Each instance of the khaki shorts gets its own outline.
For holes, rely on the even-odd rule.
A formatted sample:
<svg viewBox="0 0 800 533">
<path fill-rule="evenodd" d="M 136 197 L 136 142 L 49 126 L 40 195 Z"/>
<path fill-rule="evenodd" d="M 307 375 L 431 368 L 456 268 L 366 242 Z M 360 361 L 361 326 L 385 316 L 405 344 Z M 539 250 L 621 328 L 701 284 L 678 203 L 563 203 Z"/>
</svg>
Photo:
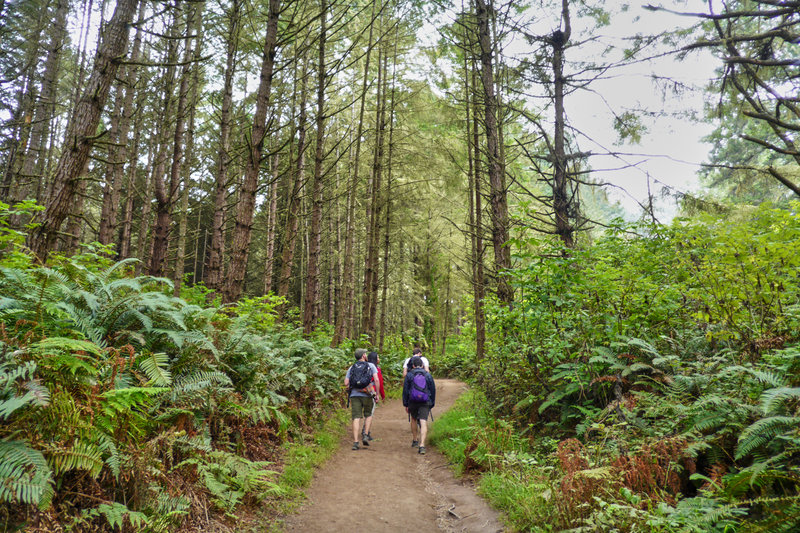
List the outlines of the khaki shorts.
<svg viewBox="0 0 800 533">
<path fill-rule="evenodd" d="M 350 397 L 351 413 L 351 419 L 357 419 L 372 416 L 374 401 L 372 397 L 353 396 Z"/>
</svg>

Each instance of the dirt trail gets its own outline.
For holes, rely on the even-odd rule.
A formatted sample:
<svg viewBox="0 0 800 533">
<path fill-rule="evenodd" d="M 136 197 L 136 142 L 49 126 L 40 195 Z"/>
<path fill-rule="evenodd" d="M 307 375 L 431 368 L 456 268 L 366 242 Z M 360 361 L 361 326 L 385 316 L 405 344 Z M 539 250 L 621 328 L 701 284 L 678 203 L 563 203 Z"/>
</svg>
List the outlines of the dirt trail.
<svg viewBox="0 0 800 533">
<path fill-rule="evenodd" d="M 371 432 L 375 440 L 369 446 L 353 452 L 351 431 L 342 439 L 339 451 L 316 474 L 311 486 L 306 492 L 308 499 L 296 514 L 284 518 L 285 532 L 321 532 L 363 530 L 372 532 L 462 532 L 489 533 L 505 531 L 496 511 L 477 495 L 469 484 L 454 477 L 444 456 L 429 445 L 425 456 L 412 447 L 408 419 L 400 400 L 388 400 L 377 408 Z M 438 417 L 449 408 L 466 387 L 454 380 L 437 379 L 437 403 L 433 416 Z"/>
</svg>

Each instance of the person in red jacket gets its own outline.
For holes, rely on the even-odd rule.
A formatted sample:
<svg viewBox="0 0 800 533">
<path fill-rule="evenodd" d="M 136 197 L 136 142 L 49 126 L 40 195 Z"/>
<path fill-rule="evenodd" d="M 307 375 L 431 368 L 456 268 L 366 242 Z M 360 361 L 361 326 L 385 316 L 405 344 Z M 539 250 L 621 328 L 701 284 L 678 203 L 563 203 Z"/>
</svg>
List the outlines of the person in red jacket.
<svg viewBox="0 0 800 533">
<path fill-rule="evenodd" d="M 367 361 L 372 364 L 377 368 L 378 380 L 378 391 L 381 401 L 385 400 L 384 381 L 381 369 L 379 366 L 379 357 L 376 351 L 368 352 Z M 362 433 L 362 440 L 367 441 L 372 441 L 373 439 L 370 432 L 376 404 L 373 405 L 372 415 L 366 418 L 364 429 Z"/>
</svg>

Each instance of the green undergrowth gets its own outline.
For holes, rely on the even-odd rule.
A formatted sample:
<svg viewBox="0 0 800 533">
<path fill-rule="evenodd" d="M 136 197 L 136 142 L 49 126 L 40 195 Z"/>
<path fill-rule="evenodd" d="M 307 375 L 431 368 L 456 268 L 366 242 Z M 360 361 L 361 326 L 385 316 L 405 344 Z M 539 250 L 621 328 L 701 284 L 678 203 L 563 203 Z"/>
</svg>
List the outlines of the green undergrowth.
<svg viewBox="0 0 800 533">
<path fill-rule="evenodd" d="M 302 504 L 306 497 L 304 490 L 311 484 L 316 470 L 332 457 L 340 447 L 340 442 L 349 420 L 349 411 L 345 409 L 337 409 L 327 418 L 320 422 L 314 430 L 295 441 L 284 445 L 282 472 L 277 481 L 278 490 L 273 493 L 273 497 L 266 501 L 256 514 L 249 519 L 244 519 L 235 531 L 242 533 L 270 532 L 277 533 L 283 531 L 283 521 L 275 517 L 294 512 L 298 506 Z"/>
<path fill-rule="evenodd" d="M 492 417 L 485 398 L 479 391 L 471 390 L 461 396 L 450 410 L 443 414 L 432 427 L 430 442 L 447 456 L 457 474 L 476 476 L 480 494 L 488 500 L 492 506 L 501 511 L 506 525 L 515 531 L 552 531 L 548 524 L 549 519 L 556 510 L 552 498 L 553 470 L 544 459 L 548 450 L 532 448 L 528 442 L 514 434 L 511 427 L 502 421 Z"/>
<path fill-rule="evenodd" d="M 284 467 L 279 483 L 290 497 L 282 502 L 291 508 L 298 499 L 304 497 L 302 490 L 310 485 L 316 469 L 323 464 L 338 450 L 341 437 L 347 425 L 349 413 L 346 409 L 338 409 L 312 434 L 301 441 L 287 444 Z"/>
<path fill-rule="evenodd" d="M 675 220 L 670 226 L 638 223 L 610 229 L 589 246 L 568 250 L 534 235 L 514 241 L 517 263 L 510 273 L 516 292 L 513 306 L 487 304 L 486 349 L 480 356 L 474 352 L 475 328 L 465 323 L 436 369 L 467 381 L 477 392 L 439 428 L 441 445 L 465 473 L 480 475 L 482 492 L 508 515 L 514 528 L 525 531 L 597 532 L 800 532 L 800 254 L 800 203 L 786 210 L 765 205 Z"/>
<path fill-rule="evenodd" d="M 139 532 L 157 533 L 246 524 L 246 517 L 272 505 L 279 509 L 301 495 L 315 468 L 335 450 L 346 416 L 338 408 L 344 404 L 343 378 L 359 340 L 331 349 L 331 325 L 322 325 L 306 338 L 294 322 L 277 322 L 278 308 L 286 302 L 272 294 L 247 298 L 223 307 L 203 285 L 183 286 L 179 298 L 170 279 L 136 275 L 135 260 L 113 261 L 102 246 L 87 246 L 83 253 L 68 257 L 52 254 L 45 265 L 36 264 L 24 251 L 24 235 L 4 230 L 4 210 L 0 203 L 0 531 L 16 528 L 35 533 L 54 531 Z M 389 368 L 407 352 L 399 338 L 390 337 L 383 364 Z"/>
</svg>

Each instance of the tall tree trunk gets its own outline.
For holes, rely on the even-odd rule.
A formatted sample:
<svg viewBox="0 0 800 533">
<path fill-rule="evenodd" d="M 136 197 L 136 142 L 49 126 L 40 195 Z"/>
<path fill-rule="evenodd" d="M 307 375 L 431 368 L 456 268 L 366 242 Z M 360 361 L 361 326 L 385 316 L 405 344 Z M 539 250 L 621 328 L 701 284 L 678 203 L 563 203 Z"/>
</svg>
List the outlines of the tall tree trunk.
<svg viewBox="0 0 800 533">
<path fill-rule="evenodd" d="M 204 278 L 207 286 L 216 292 L 222 288 L 224 258 L 223 253 L 225 216 L 228 199 L 228 189 L 230 180 L 228 173 L 231 157 L 231 138 L 233 97 L 232 97 L 240 28 L 241 12 L 241 0 L 233 0 L 228 13 L 228 24 L 226 48 L 226 63 L 222 93 L 222 99 L 220 113 L 220 135 L 217 166 L 215 178 L 213 219 L 212 226 L 211 248 L 207 267 Z"/>
<path fill-rule="evenodd" d="M 393 141 L 396 87 L 397 42 L 395 38 L 392 65 L 392 86 L 390 100 L 388 121 L 389 125 L 388 153 L 387 162 L 387 183 L 384 203 L 385 215 L 384 228 L 383 271 L 381 305 L 380 320 L 379 351 L 383 353 L 386 329 L 389 276 L 390 247 L 391 243 L 390 236 L 392 204 L 393 153 L 394 145 Z"/>
<path fill-rule="evenodd" d="M 164 143 L 161 138 L 161 134 L 159 132 L 151 138 L 151 145 L 149 148 L 147 169 L 153 169 L 149 172 L 145 172 L 140 199 L 142 204 L 136 252 L 136 256 L 139 260 L 136 266 L 136 276 L 141 273 L 143 266 L 147 264 L 147 259 L 150 253 L 150 249 L 152 218 L 152 199 L 154 196 L 153 177 L 156 172 L 163 172 L 163 166 L 160 170 L 155 162 L 163 159 L 162 151 Z"/>
<path fill-rule="evenodd" d="M 84 93 L 77 105 L 75 114 L 68 127 L 65 148 L 55 170 L 51 193 L 40 221 L 40 225 L 29 234 L 28 244 L 31 250 L 40 260 L 44 261 L 55 242 L 58 232 L 74 201 L 79 182 L 80 174 L 86 166 L 110 87 L 126 49 L 128 41 L 128 32 L 139 0 L 118 0 L 112 19 L 104 26 L 91 77 Z"/>
<path fill-rule="evenodd" d="M 30 183 L 44 181 L 47 157 L 46 145 L 50 130 L 50 125 L 55 113 L 57 81 L 64 43 L 67 35 L 66 26 L 66 19 L 69 8 L 69 0 L 57 0 L 52 31 L 43 70 L 40 95 L 34 111 L 30 141 L 22 168 L 22 179 L 17 185 L 18 190 L 16 196 L 21 200 L 30 197 L 35 190 Z"/>
<path fill-rule="evenodd" d="M 387 86 L 386 75 L 388 59 L 386 53 L 379 49 L 376 106 L 376 132 L 374 156 L 373 162 L 371 194 L 367 201 L 369 206 L 368 214 L 367 241 L 367 251 L 365 265 L 364 306 L 362 321 L 362 331 L 368 335 L 371 340 L 375 341 L 377 309 L 379 256 L 380 228 L 382 201 L 382 177 L 384 160 L 385 112 L 387 97 Z"/>
<path fill-rule="evenodd" d="M 305 176 L 305 154 L 307 146 L 307 84 L 308 72 L 306 54 L 304 49 L 302 59 L 303 65 L 301 77 L 300 102 L 298 121 L 298 136 L 297 156 L 295 172 L 289 190 L 287 213 L 281 259 L 281 267 L 278 280 L 278 296 L 287 297 L 294 266 L 300 218 L 301 199 Z"/>
<path fill-rule="evenodd" d="M 513 300 L 513 291 L 508 279 L 508 275 L 503 272 L 511 267 L 510 249 L 506 244 L 509 239 L 509 222 L 504 173 L 500 150 L 497 123 L 497 106 L 494 89 L 493 50 L 490 35 L 490 18 L 493 14 L 493 8 L 483 0 L 476 0 L 480 49 L 482 92 L 484 106 L 489 180 L 491 192 L 491 205 L 492 237 L 497 275 L 497 294 L 500 301 L 505 304 L 511 304 Z"/>
<path fill-rule="evenodd" d="M 325 156 L 325 91 L 327 84 L 327 78 L 325 57 L 326 49 L 326 30 L 327 4 L 326 0 L 320 0 L 320 31 L 318 37 L 319 50 L 318 57 L 316 133 L 316 145 L 311 199 L 312 203 L 308 253 L 308 271 L 306 279 L 306 290 L 304 306 L 303 323 L 304 333 L 308 336 L 316 325 L 320 283 L 320 265 L 323 195 L 323 167 Z"/>
<path fill-rule="evenodd" d="M 364 202 L 367 208 L 366 217 L 365 238 L 364 279 L 362 290 L 362 318 L 360 332 L 367 335 L 370 340 L 374 340 L 374 332 L 370 327 L 370 317 L 373 301 L 375 297 L 372 291 L 373 283 L 373 277 L 377 275 L 375 270 L 377 257 L 376 248 L 377 241 L 376 228 L 379 215 L 378 201 L 377 199 L 380 193 L 380 174 L 381 164 L 379 160 L 379 154 L 381 150 L 381 133 L 380 116 L 383 103 L 382 92 L 383 87 L 382 78 L 383 73 L 382 62 L 382 47 L 378 47 L 376 93 L 375 108 L 375 139 L 372 164 L 368 178 Z"/>
<path fill-rule="evenodd" d="M 264 273 L 264 293 L 266 294 L 273 290 L 273 279 L 277 222 L 278 181 L 279 175 L 279 154 L 275 153 L 272 157 L 272 177 L 269 189 L 270 193 L 268 212 L 266 253 Z"/>
<path fill-rule="evenodd" d="M 562 0 L 562 21 L 565 29 L 556 31 L 550 38 L 550 43 L 553 47 L 552 65 L 554 76 L 554 95 L 555 117 L 554 150 L 553 208 L 555 217 L 556 232 L 566 247 L 570 248 L 574 247 L 574 229 L 570 221 L 570 212 L 573 202 L 569 195 L 568 186 L 569 178 L 565 150 L 565 138 L 564 125 L 565 121 L 564 98 L 564 92 L 565 80 L 563 72 L 564 56 L 564 48 L 570 37 L 571 33 L 570 19 L 568 7 L 568 0 Z"/>
<path fill-rule="evenodd" d="M 119 249 L 119 258 L 125 258 L 131 257 L 132 241 L 132 231 L 134 220 L 134 207 L 137 194 L 138 160 L 141 142 L 143 117 L 142 113 L 135 113 L 134 130 L 134 135 L 126 182 L 126 194 L 124 212 L 120 228 Z M 143 106 L 143 101 L 145 94 L 142 84 L 138 83 L 135 109 L 141 109 Z M 129 111 L 134 114 L 133 108 Z M 145 175 L 145 183 L 147 182 L 146 173 Z"/>
<path fill-rule="evenodd" d="M 130 56 L 132 64 L 126 65 L 123 69 L 120 83 L 116 85 L 115 108 L 112 117 L 106 181 L 103 197 L 98 235 L 98 241 L 103 244 L 110 244 L 117 224 L 122 185 L 125 175 L 125 165 L 128 160 L 128 139 L 133 112 L 134 91 L 134 81 L 137 69 L 133 62 L 137 62 L 142 42 L 142 32 L 141 28 L 144 15 L 144 3 L 139 10 L 137 28 Z M 137 161 L 131 160 L 129 164 L 135 166 Z"/>
<path fill-rule="evenodd" d="M 153 276 L 163 276 L 165 272 L 165 265 L 173 220 L 173 212 L 180 188 L 183 164 L 185 164 L 185 135 L 188 116 L 189 85 L 191 80 L 192 66 L 191 60 L 194 56 L 194 47 L 198 44 L 198 39 L 191 36 L 197 33 L 198 7 L 195 3 L 186 4 L 188 8 L 186 27 L 186 41 L 182 62 L 175 119 L 175 126 L 168 184 L 159 179 L 156 183 L 156 223 L 154 231 L 153 253 L 150 259 L 149 274 Z"/>
<path fill-rule="evenodd" d="M 485 352 L 485 344 L 486 330 L 484 306 L 485 291 L 484 272 L 484 265 L 483 226 L 482 217 L 483 211 L 482 200 L 480 144 L 477 92 L 477 68 L 473 66 L 471 74 L 472 84 L 472 107 L 473 111 L 472 124 L 472 141 L 474 166 L 472 175 L 474 194 L 474 219 L 475 251 L 473 260 L 475 265 L 474 298 L 476 334 L 476 357 L 481 360 Z"/>
<path fill-rule="evenodd" d="M 256 107 L 251 134 L 247 164 L 236 210 L 235 225 L 231 248 L 231 260 L 227 284 L 224 289 L 223 302 L 233 302 L 238 299 L 243 289 L 249 252 L 255 203 L 255 195 L 257 188 L 267 124 L 267 113 L 270 106 L 270 97 L 276 52 L 278 23 L 280 0 L 269 0 L 269 9 L 262 63 L 256 100 Z"/>
<path fill-rule="evenodd" d="M 173 279 L 174 285 L 174 295 L 179 297 L 185 271 L 187 234 L 188 228 L 189 194 L 193 187 L 192 172 L 192 163 L 194 148 L 195 120 L 198 101 L 198 93 L 200 81 L 200 67 L 201 45 L 199 36 L 203 34 L 202 27 L 202 18 L 199 14 L 203 4 L 199 4 L 196 8 L 197 12 L 193 15 L 197 20 L 196 25 L 197 39 L 192 58 L 192 75 L 189 102 L 189 112 L 188 129 L 186 133 L 186 147 L 185 151 L 187 155 L 182 163 L 182 177 L 183 187 L 180 198 L 179 222 L 175 268 Z M 198 220 L 200 215 L 198 211 Z"/>
<path fill-rule="evenodd" d="M 33 26 L 30 35 L 26 35 L 27 47 L 24 57 L 24 66 L 21 70 L 21 81 L 15 97 L 16 107 L 12 112 L 11 120 L 12 130 L 8 136 L 3 139 L 1 154 L 4 154 L 5 163 L 2 175 L 2 186 L 0 186 L 0 199 L 12 203 L 20 199 L 20 183 L 24 181 L 21 175 L 25 155 L 31 133 L 31 129 L 38 97 L 37 74 L 38 58 L 41 51 L 41 39 L 44 26 L 49 20 L 49 11 L 45 9 L 40 9 L 36 20 L 32 20 Z"/>
<path fill-rule="evenodd" d="M 359 179 L 359 175 L 361 140 L 364 126 L 364 114 L 369 78 L 369 71 L 376 7 L 377 2 L 373 2 L 364 65 L 364 72 L 361 91 L 359 113 L 355 143 L 356 144 L 351 177 L 351 181 L 348 188 L 347 223 L 345 238 L 344 263 L 343 270 L 343 295 L 339 302 L 340 306 L 332 344 L 336 346 L 345 338 L 348 327 L 354 320 L 354 302 L 355 279 L 353 250 L 354 250 L 355 219 L 356 215 L 355 208 Z"/>
<path fill-rule="evenodd" d="M 80 243 L 83 239 L 83 232 L 85 228 L 84 211 L 85 198 L 89 179 L 88 173 L 89 162 L 87 161 L 84 170 L 81 174 L 83 178 L 79 180 L 76 191 L 73 205 L 71 207 L 71 212 L 67 220 L 67 224 L 64 238 L 61 242 L 62 245 L 60 249 L 67 255 L 71 255 L 75 253 Z"/>
</svg>

